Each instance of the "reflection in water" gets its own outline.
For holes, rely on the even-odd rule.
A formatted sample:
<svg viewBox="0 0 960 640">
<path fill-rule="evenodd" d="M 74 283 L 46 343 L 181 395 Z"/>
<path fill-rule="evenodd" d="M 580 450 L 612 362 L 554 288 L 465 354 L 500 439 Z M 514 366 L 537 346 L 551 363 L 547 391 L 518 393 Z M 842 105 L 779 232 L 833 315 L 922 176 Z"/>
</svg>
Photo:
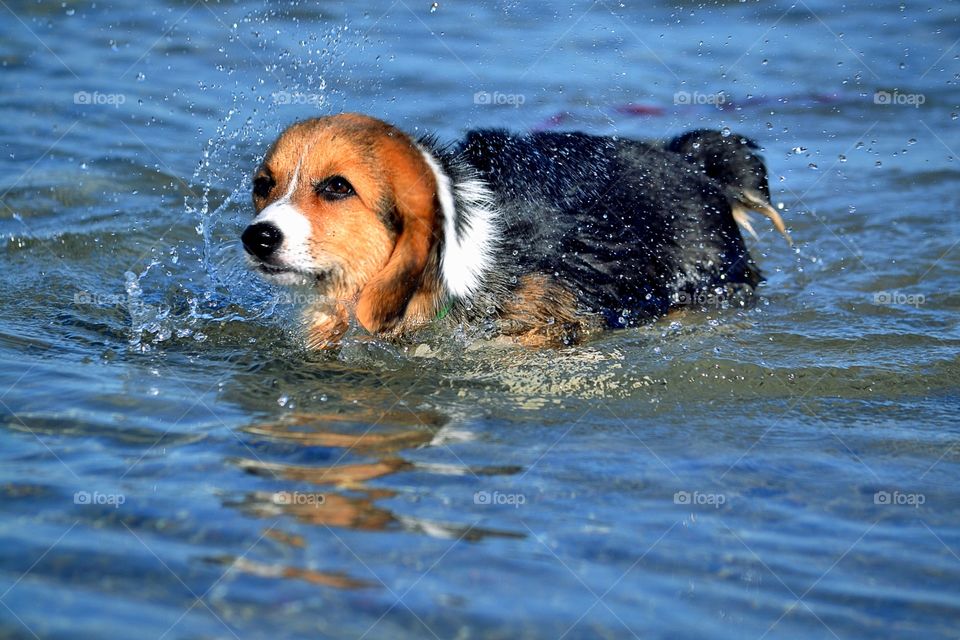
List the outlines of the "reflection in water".
<svg viewBox="0 0 960 640">
<path fill-rule="evenodd" d="M 246 495 L 241 501 L 229 504 L 252 516 L 264 518 L 276 518 L 280 516 L 289 516 L 304 524 L 369 531 L 385 530 L 397 520 L 390 511 L 375 506 L 375 500 L 392 497 L 396 494 L 392 491 L 381 490 L 362 492 L 358 495 L 348 495 L 332 492 L 328 493 L 276 492 L 278 493 L 258 492 Z"/>
<path fill-rule="evenodd" d="M 298 431 L 292 430 L 290 425 L 277 425 L 272 427 L 256 426 L 246 427 L 244 431 L 256 436 L 293 441 L 308 446 L 341 447 L 362 453 L 372 450 L 380 453 L 410 448 L 429 443 L 434 435 L 430 430 L 412 431 L 388 434 L 365 434 L 359 435 L 328 432 Z"/>
<path fill-rule="evenodd" d="M 356 589 L 376 586 L 376 583 L 356 579 L 339 572 L 326 572 L 275 564 L 265 564 L 242 557 L 236 558 L 228 556 L 210 559 L 211 562 L 227 565 L 231 571 L 237 571 L 265 578 L 288 579 L 302 580 L 312 584 L 342 589 Z"/>
<path fill-rule="evenodd" d="M 235 502 L 225 502 L 226 506 L 236 507 L 248 515 L 264 518 L 291 517 L 301 523 L 316 526 L 343 528 L 364 531 L 402 531 L 425 534 L 433 537 L 459 539 L 475 542 L 487 537 L 524 538 L 524 534 L 436 521 L 397 514 L 376 504 L 378 500 L 388 499 L 397 496 L 396 491 L 371 489 L 366 491 L 311 493 L 287 491 L 279 492 L 254 492 Z"/>
<path fill-rule="evenodd" d="M 447 417 L 434 411 L 415 410 L 397 410 L 381 411 L 365 408 L 358 408 L 350 412 L 294 413 L 280 422 L 253 425 L 243 428 L 244 432 L 258 437 L 301 444 L 308 446 L 340 447 L 362 454 L 382 454 L 415 447 L 429 443 L 448 421 Z M 364 429 L 360 434 L 324 430 L 323 426 L 335 424 L 345 428 L 354 425 Z"/>
<path fill-rule="evenodd" d="M 396 490 L 372 487 L 367 483 L 395 474 L 412 471 L 441 475 L 511 475 L 523 470 L 519 466 L 468 467 L 459 465 L 412 462 L 398 455 L 400 451 L 440 445 L 448 440 L 470 438 L 470 434 L 462 432 L 444 435 L 449 419 L 438 413 L 412 410 L 375 412 L 359 408 L 353 412 L 313 413 L 295 413 L 281 422 L 252 425 L 240 430 L 255 438 L 307 447 L 325 447 L 342 450 L 337 463 L 330 465 L 300 465 L 246 458 L 232 458 L 230 462 L 248 473 L 266 476 L 292 483 L 286 491 L 251 491 L 238 500 L 225 500 L 224 504 L 253 517 L 279 519 L 292 517 L 298 524 L 328 528 L 343 528 L 360 531 L 404 531 L 440 538 L 477 542 L 487 537 L 524 538 L 525 534 L 432 520 L 395 513 L 377 503 L 400 495 Z M 242 558 L 234 561 L 236 569 L 262 577 L 301 580 L 324 586 L 346 589 L 375 586 L 337 572 L 325 572 L 276 564 L 267 564 Z M 285 545 L 301 549 L 306 545 L 303 537 L 271 529 L 265 535 Z M 339 464 L 348 455 L 366 456 L 369 460 Z M 304 483 L 325 487 L 325 491 L 300 491 Z M 329 429 L 335 423 L 337 430 Z"/>
<path fill-rule="evenodd" d="M 269 475 L 295 481 L 321 485 L 330 484 L 343 488 L 351 488 L 362 487 L 366 481 L 413 468 L 412 464 L 399 458 L 390 457 L 367 463 L 326 466 L 299 466 L 280 463 L 268 463 L 260 461 L 241 459 L 232 461 L 244 471 L 261 475 Z"/>
</svg>

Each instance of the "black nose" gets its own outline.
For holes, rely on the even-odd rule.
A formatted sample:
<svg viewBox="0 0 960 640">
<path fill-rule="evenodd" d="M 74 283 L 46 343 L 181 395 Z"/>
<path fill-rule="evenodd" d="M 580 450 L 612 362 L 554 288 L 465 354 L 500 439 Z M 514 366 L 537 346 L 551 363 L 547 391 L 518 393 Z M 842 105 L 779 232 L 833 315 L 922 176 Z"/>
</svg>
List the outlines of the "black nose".
<svg viewBox="0 0 960 640">
<path fill-rule="evenodd" d="M 244 231 L 241 237 L 245 250 L 262 260 L 267 260 L 276 251 L 283 241 L 283 236 L 279 228 L 272 224 L 265 222 L 249 225 Z"/>
</svg>

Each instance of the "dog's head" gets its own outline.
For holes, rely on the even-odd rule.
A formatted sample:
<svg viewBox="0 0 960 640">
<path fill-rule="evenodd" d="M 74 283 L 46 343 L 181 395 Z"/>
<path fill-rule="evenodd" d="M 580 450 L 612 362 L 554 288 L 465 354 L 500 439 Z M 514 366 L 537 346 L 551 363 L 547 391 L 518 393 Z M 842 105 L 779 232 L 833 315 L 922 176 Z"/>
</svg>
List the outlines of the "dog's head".
<svg viewBox="0 0 960 640">
<path fill-rule="evenodd" d="M 367 330 L 375 332 L 391 328 L 402 316 L 411 297 L 419 286 L 441 229 L 436 176 L 421 149 L 407 135 L 380 120 L 356 114 L 343 114 L 298 122 L 282 133 L 253 175 L 253 202 L 257 215 L 241 236 L 251 265 L 267 279 L 280 284 L 315 283 L 321 292 L 343 302 L 356 303 L 356 317 Z"/>
</svg>

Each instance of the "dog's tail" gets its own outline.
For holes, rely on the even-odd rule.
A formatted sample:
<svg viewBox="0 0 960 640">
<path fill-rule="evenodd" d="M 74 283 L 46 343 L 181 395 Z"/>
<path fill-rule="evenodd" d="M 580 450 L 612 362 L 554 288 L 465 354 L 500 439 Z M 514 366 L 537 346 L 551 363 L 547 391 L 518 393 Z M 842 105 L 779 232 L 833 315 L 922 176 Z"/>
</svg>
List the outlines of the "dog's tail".
<svg viewBox="0 0 960 640">
<path fill-rule="evenodd" d="M 687 161 L 697 166 L 707 175 L 723 185 L 735 221 L 755 238 L 758 238 L 751 222 L 750 212 L 754 211 L 767 217 L 792 246 L 792 241 L 780 215 L 771 204 L 766 169 L 757 144 L 748 138 L 734 134 L 725 135 L 719 131 L 709 130 L 695 130 L 676 137 L 667 143 L 666 149 L 683 155 Z"/>
</svg>

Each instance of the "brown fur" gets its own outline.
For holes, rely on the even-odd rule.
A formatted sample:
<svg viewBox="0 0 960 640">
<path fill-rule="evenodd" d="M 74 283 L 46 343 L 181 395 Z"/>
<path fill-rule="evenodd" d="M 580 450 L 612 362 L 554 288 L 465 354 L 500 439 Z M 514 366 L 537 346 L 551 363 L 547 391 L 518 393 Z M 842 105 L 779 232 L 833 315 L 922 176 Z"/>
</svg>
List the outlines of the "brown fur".
<svg viewBox="0 0 960 640">
<path fill-rule="evenodd" d="M 298 123 L 286 130 L 270 149 L 256 175 L 273 175 L 278 181 L 267 198 L 253 197 L 257 213 L 287 192 L 288 181 L 303 156 L 298 186 L 290 200 L 312 223 L 311 254 L 319 265 L 335 266 L 335 275 L 325 286 L 330 303 L 312 309 L 309 343 L 318 348 L 334 346 L 348 325 L 351 310 L 362 326 L 372 333 L 404 330 L 429 322 L 439 305 L 439 292 L 429 282 L 434 282 L 438 266 L 432 252 L 439 236 L 436 180 L 419 150 L 408 136 L 386 123 L 359 114 L 343 114 Z M 358 196 L 330 202 L 314 194 L 312 183 L 341 174 L 352 184 Z M 385 221 L 395 221 L 400 233 L 392 233 Z"/>
<path fill-rule="evenodd" d="M 514 337 L 519 344 L 531 347 L 558 346 L 565 343 L 576 342 L 599 328 L 599 323 L 592 318 L 578 312 L 576 296 L 571 292 L 543 274 L 533 274 L 522 277 L 511 301 L 505 307 L 502 315 L 503 333 Z"/>
</svg>

